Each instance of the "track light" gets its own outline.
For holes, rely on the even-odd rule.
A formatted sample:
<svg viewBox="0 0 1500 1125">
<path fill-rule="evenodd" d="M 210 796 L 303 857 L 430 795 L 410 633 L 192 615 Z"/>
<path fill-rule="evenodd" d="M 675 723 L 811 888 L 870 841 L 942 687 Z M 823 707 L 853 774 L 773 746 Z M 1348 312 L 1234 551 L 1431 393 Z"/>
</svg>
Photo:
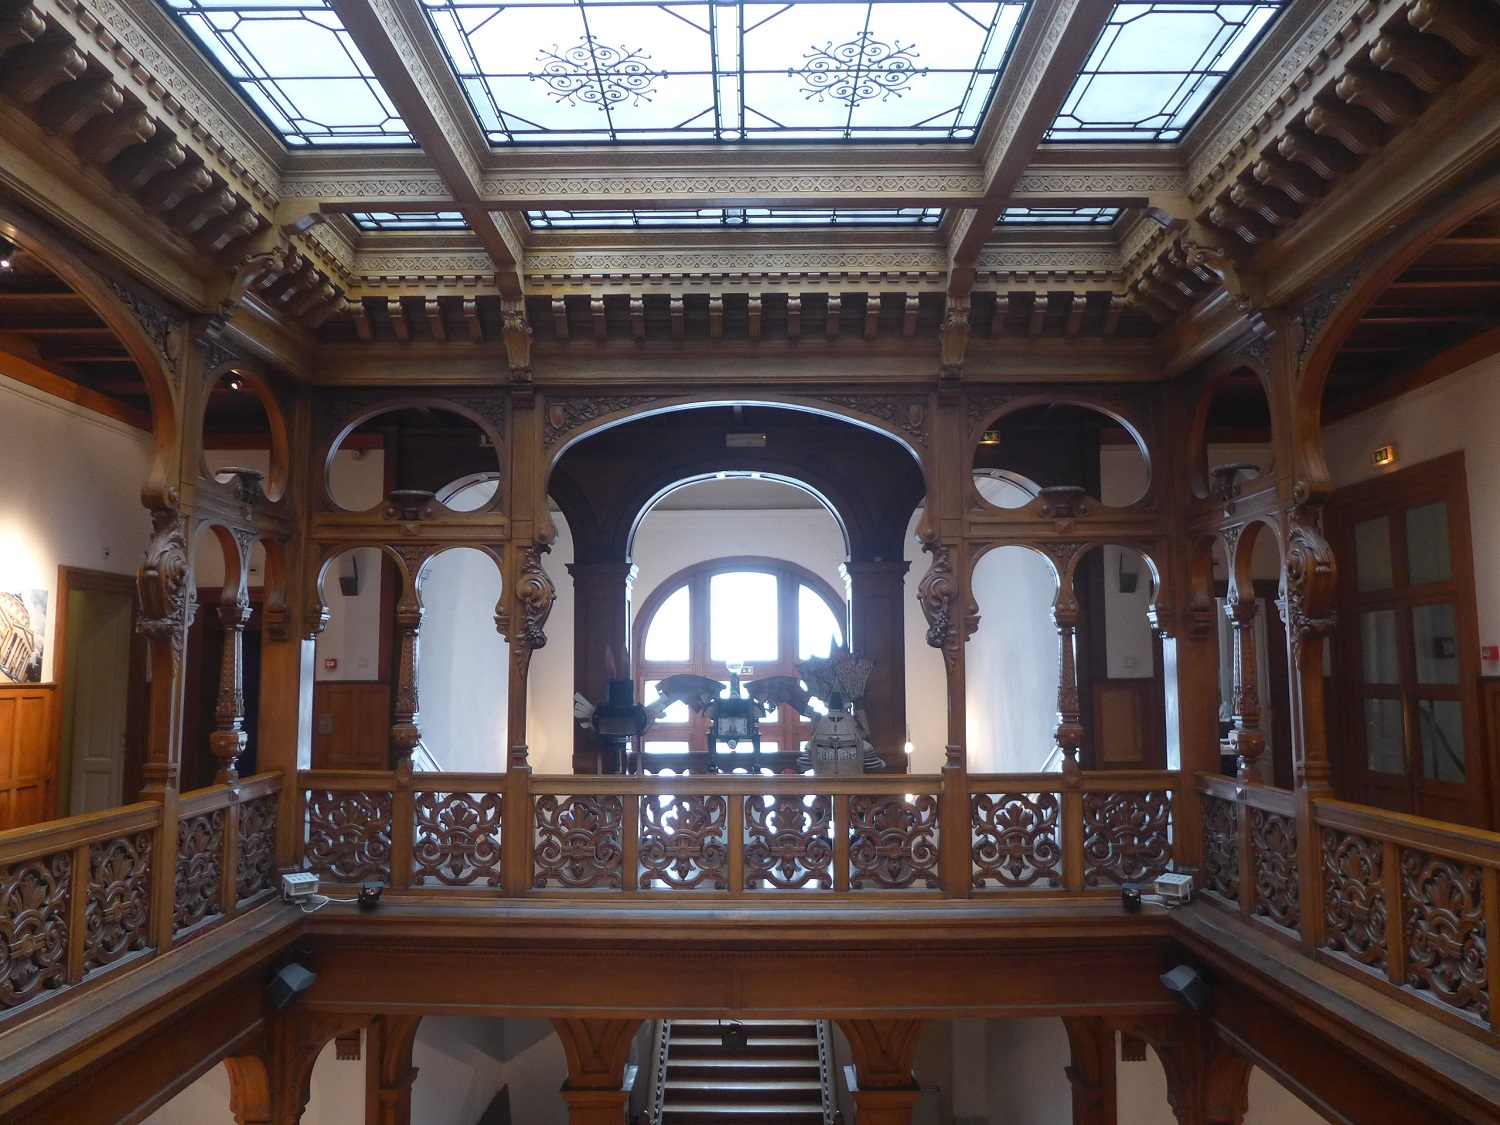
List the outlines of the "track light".
<svg viewBox="0 0 1500 1125">
<path fill-rule="evenodd" d="M 0 237 L 0 271 L 9 271 L 13 268 L 16 245 L 4 237 Z"/>
</svg>

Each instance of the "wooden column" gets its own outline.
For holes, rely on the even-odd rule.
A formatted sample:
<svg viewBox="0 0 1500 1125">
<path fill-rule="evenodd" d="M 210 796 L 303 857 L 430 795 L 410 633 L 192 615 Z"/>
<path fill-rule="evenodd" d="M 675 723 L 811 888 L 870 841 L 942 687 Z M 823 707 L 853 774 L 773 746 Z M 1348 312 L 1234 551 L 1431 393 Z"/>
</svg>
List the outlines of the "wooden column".
<svg viewBox="0 0 1500 1125">
<path fill-rule="evenodd" d="M 1264 738 L 1260 728 L 1260 710 L 1257 651 L 1254 630 L 1259 606 L 1253 596 L 1242 597 L 1236 581 L 1231 588 L 1223 610 L 1232 628 L 1233 656 L 1232 714 L 1234 725 L 1230 738 L 1237 755 L 1237 772 L 1240 780 L 1260 783 L 1259 762 L 1264 749 Z"/>
<path fill-rule="evenodd" d="M 218 607 L 219 618 L 224 630 L 219 687 L 215 711 L 215 728 L 209 739 L 211 750 L 218 762 L 215 784 L 225 784 L 238 780 L 238 760 L 245 750 L 247 737 L 243 727 L 245 705 L 243 685 L 244 672 L 243 633 L 251 612 L 245 582 L 245 562 L 241 559 L 239 588 L 235 593 L 232 601 L 227 598 Z"/>
<path fill-rule="evenodd" d="M 574 584 L 575 691 L 595 704 L 604 699 L 608 677 L 606 666 L 609 651 L 627 658 L 627 664 L 616 668 L 617 677 L 629 676 L 629 607 L 635 568 L 630 562 L 616 562 L 576 562 L 567 565 Z M 615 764 L 616 751 L 604 743 L 592 732 L 575 725 L 573 769 L 575 773 L 616 772 L 620 767 Z"/>
<path fill-rule="evenodd" d="M 568 1058 L 569 1074 L 561 1092 L 568 1106 L 570 1125 L 623 1125 L 628 1107 L 629 1091 L 624 1088 L 624 1073 L 631 1042 L 642 1020 L 578 1019 L 553 1019 Z"/>
<path fill-rule="evenodd" d="M 1058 637 L 1058 666 L 1057 721 L 1055 732 L 1056 743 L 1064 752 L 1064 771 L 1075 772 L 1079 769 L 1079 753 L 1085 734 L 1082 722 L 1076 660 L 1076 628 L 1079 616 L 1078 602 L 1072 593 L 1070 577 L 1065 573 L 1053 611 L 1053 618 Z"/>
<path fill-rule="evenodd" d="M 849 585 L 850 609 L 850 650 L 875 663 L 865 690 L 864 707 L 872 746 L 891 772 L 906 772 L 909 768 L 903 749 L 906 738 L 905 644 L 904 632 L 904 579 L 910 563 L 899 561 L 850 561 L 842 568 Z"/>
<path fill-rule="evenodd" d="M 412 1051 L 421 1016 L 379 1016 L 366 1031 L 365 1053 L 366 1075 L 365 1125 L 411 1125 L 411 1096 L 412 1085 L 418 1072 L 412 1064 Z"/>
<path fill-rule="evenodd" d="M 1073 1125 L 1117 1125 L 1117 1108 L 1115 1031 L 1097 1017 L 1063 1017 L 1070 1044 L 1070 1061 L 1065 1071 L 1072 1087 Z"/>
<path fill-rule="evenodd" d="M 879 1020 L 846 1019 L 837 1021 L 849 1042 L 855 1065 L 857 1088 L 851 1090 L 860 1125 L 910 1125 L 919 1090 L 912 1073 L 912 1066 L 917 1047 L 926 1024 L 926 1020 Z"/>
<path fill-rule="evenodd" d="M 424 613 L 417 587 L 417 578 L 431 549 L 419 546 L 403 554 L 404 575 L 402 592 L 395 610 L 395 659 L 393 667 L 393 719 L 390 739 L 391 769 L 409 776 L 412 770 L 412 755 L 421 738 L 418 681 L 420 634 Z"/>
</svg>

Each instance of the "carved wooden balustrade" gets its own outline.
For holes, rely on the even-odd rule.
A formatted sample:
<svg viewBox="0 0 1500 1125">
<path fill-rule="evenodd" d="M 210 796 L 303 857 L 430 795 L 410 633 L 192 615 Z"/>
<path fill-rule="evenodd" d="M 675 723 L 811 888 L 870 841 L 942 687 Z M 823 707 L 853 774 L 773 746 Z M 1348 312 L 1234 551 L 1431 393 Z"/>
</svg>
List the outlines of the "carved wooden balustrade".
<svg viewBox="0 0 1500 1125">
<path fill-rule="evenodd" d="M 176 826 L 163 824 L 163 805 L 152 801 L 0 833 L 0 1013 L 31 1008 L 81 983 L 94 981 L 137 959 L 154 956 L 260 901 L 274 886 L 275 809 L 282 775 L 273 773 L 180 796 Z"/>
<path fill-rule="evenodd" d="M 1124 881 L 1151 878 L 1171 866 L 1174 774 L 1146 772 L 975 776 L 947 780 L 937 776 L 795 777 L 721 774 L 659 777 L 412 774 L 317 771 L 300 774 L 306 865 L 323 878 L 337 882 L 384 881 L 397 890 L 432 891 L 459 888 L 509 895 L 586 891 L 631 893 L 902 892 L 948 896 L 1106 891 Z"/>
<path fill-rule="evenodd" d="M 1202 804 L 1204 898 L 1241 912 L 1268 931 L 1297 944 L 1319 960 L 1463 1028 L 1500 1034 L 1500 1015 L 1491 999 L 1500 989 L 1500 959 L 1490 955 L 1489 945 L 1500 928 L 1500 835 L 1328 799 L 1311 799 L 1289 792 L 1200 775 L 1197 786 Z"/>
</svg>

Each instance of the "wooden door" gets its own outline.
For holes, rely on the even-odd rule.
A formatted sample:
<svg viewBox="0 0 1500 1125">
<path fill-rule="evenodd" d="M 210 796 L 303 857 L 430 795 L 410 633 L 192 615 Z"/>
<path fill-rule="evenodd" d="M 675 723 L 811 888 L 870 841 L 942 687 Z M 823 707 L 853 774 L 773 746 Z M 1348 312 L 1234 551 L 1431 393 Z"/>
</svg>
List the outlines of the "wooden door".
<svg viewBox="0 0 1500 1125">
<path fill-rule="evenodd" d="M 28 684 L 0 684 L 0 830 L 27 826 L 48 819 L 51 815 L 53 766 L 52 759 L 53 684 Z"/>
<path fill-rule="evenodd" d="M 61 759 L 68 774 L 68 816 L 116 807 L 124 803 L 124 775 L 126 766 L 134 611 L 134 596 L 123 591 L 74 587 L 68 593 Z"/>
<path fill-rule="evenodd" d="M 1491 824 L 1478 697 L 1478 642 L 1463 454 L 1455 454 L 1339 491 L 1330 502 L 1330 529 L 1341 568 L 1340 626 L 1336 646 L 1335 684 L 1342 712 L 1343 745 L 1333 746 L 1346 795 L 1361 803 L 1481 827 Z"/>
</svg>

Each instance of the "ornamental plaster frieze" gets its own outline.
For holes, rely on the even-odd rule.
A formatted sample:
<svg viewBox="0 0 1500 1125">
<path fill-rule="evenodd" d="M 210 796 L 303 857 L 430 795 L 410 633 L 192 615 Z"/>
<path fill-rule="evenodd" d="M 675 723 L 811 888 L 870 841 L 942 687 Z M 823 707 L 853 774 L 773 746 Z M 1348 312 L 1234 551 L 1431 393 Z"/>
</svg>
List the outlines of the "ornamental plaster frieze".
<svg viewBox="0 0 1500 1125">
<path fill-rule="evenodd" d="M 947 271 L 947 260 L 942 250 L 933 246 L 902 250 L 847 251 L 794 248 L 783 250 L 723 249 L 696 249 L 680 251 L 595 252 L 583 251 L 537 251 L 527 254 L 526 269 L 527 274 L 672 273 L 799 272 L 836 271 L 876 272 Z"/>
<path fill-rule="evenodd" d="M 283 197 L 315 199 L 326 204 L 361 204 L 369 208 L 383 201 L 399 202 L 417 209 L 451 210 L 456 206 L 450 190 L 441 178 L 429 170 L 406 173 L 379 172 L 317 173 L 290 173 L 281 178 Z"/>
<path fill-rule="evenodd" d="M 803 174 L 746 171 L 732 174 L 716 173 L 695 174 L 672 170 L 656 173 L 602 169 L 591 174 L 543 175 L 522 172 L 485 177 L 481 191 L 486 200 L 561 205 L 580 197 L 599 199 L 669 196 L 690 199 L 720 200 L 726 197 L 806 196 L 812 201 L 824 202 L 831 196 L 875 202 L 914 197 L 978 197 L 983 183 L 976 173 L 940 174 L 918 171 L 894 171 L 868 166 L 850 171 Z"/>
<path fill-rule="evenodd" d="M 1237 169 L 1240 160 L 1263 147 L 1264 142 L 1289 115 L 1292 109 L 1307 101 L 1332 61 L 1355 53 L 1379 33 L 1380 27 L 1404 0 L 1330 0 L 1320 15 L 1292 46 L 1241 106 L 1189 161 L 1187 180 L 1190 196 L 1196 203 L 1208 197 Z"/>
<path fill-rule="evenodd" d="M 354 247 L 334 223 L 323 222 L 313 225 L 301 241 L 310 249 L 325 268 L 338 275 L 340 283 L 347 287 L 358 271 L 357 258 Z"/>
<path fill-rule="evenodd" d="M 1118 273 L 1123 265 L 1120 251 L 1114 247 L 1078 248 L 1049 246 L 1029 247 L 1002 246 L 986 249 L 976 259 L 976 269 L 981 272 L 1074 273 L 1082 272 L 1108 274 Z"/>
<path fill-rule="evenodd" d="M 75 29 L 84 38 L 79 47 L 94 57 L 122 87 L 128 88 L 152 113 L 173 126 L 181 143 L 192 150 L 233 188 L 263 206 L 274 207 L 280 196 L 280 175 L 274 163 L 189 72 L 175 62 L 137 12 L 113 0 L 38 0 L 37 8 L 64 28 Z"/>
<path fill-rule="evenodd" d="M 1108 167 L 1089 170 L 1066 171 L 1029 169 L 1018 180 L 1013 196 L 1060 196 L 1069 197 L 1082 196 L 1115 198 L 1132 195 L 1148 196 L 1154 194 L 1183 192 L 1186 178 L 1181 169 L 1173 169 Z M 1032 205 L 1039 205 L 1033 200 L 1027 200 Z"/>
</svg>

